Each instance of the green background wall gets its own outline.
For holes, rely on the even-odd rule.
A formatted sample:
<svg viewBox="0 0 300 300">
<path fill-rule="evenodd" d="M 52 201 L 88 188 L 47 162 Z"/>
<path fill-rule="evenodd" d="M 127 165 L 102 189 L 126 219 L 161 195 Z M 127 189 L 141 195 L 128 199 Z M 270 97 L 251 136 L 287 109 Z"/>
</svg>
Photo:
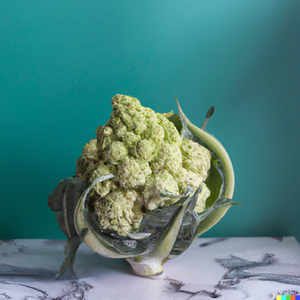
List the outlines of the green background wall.
<svg viewBox="0 0 300 300">
<path fill-rule="evenodd" d="M 192 122 L 200 126 L 209 107 L 214 104 L 217 110 L 206 128 L 221 141 L 231 156 L 236 175 L 236 187 L 234 200 L 244 204 L 230 209 L 226 216 L 204 236 L 295 236 L 300 242 L 299 217 L 300 209 L 298 179 L 300 164 L 299 156 L 300 68 L 300 1 L 265 0 L 202 0 L 102 1 L 54 0 L 8 1 L 2 0 L 0 12 L 0 193 L 1 200 L 0 221 L 0 239 L 21 238 L 64 238 L 55 220 L 55 214 L 47 206 L 48 196 L 60 180 L 74 174 L 78 158 L 85 143 L 94 138 L 96 128 L 106 123 L 111 113 L 110 99 L 117 93 L 127 94 L 138 98 L 142 104 L 160 112 L 176 111 L 175 93 L 181 102 L 183 109 Z"/>
</svg>

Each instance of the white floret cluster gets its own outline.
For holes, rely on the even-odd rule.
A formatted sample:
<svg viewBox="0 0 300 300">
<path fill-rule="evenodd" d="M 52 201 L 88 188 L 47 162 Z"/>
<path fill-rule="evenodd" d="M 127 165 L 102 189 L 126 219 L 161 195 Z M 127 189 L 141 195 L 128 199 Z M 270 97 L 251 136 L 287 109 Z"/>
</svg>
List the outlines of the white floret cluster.
<svg viewBox="0 0 300 300">
<path fill-rule="evenodd" d="M 98 177 L 114 173 L 115 178 L 99 183 L 94 187 L 91 199 L 99 224 L 104 228 L 110 229 L 122 235 L 136 231 L 139 227 L 145 211 L 151 211 L 159 207 L 166 207 L 179 199 L 159 196 L 162 190 L 175 194 L 182 194 L 190 184 L 196 190 L 202 183 L 202 190 L 198 197 L 195 212 L 199 213 L 205 209 L 205 202 L 211 193 L 204 183 L 210 168 L 211 155 L 207 149 L 196 143 L 182 137 L 173 123 L 169 121 L 166 114 L 155 113 L 151 108 L 143 107 L 137 99 L 129 96 L 118 94 L 112 98 L 111 102 L 113 109 L 110 119 L 106 125 L 97 127 L 96 134 L 97 138 L 92 140 L 83 147 L 82 155 L 77 161 L 76 176 L 91 182 Z"/>
</svg>

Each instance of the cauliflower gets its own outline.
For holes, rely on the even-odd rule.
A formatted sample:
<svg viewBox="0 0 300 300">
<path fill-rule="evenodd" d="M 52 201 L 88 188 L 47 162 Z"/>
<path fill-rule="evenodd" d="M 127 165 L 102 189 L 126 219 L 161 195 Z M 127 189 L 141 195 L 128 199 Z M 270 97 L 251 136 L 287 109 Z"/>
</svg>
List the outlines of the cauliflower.
<svg viewBox="0 0 300 300">
<path fill-rule="evenodd" d="M 97 184 L 92 190 L 89 202 L 97 217 L 98 222 L 102 228 L 114 231 L 123 236 L 136 231 L 139 227 L 145 212 L 168 206 L 177 201 L 178 198 L 159 197 L 162 190 L 174 194 L 181 194 L 187 190 L 189 185 L 196 190 L 202 183 L 202 190 L 198 197 L 194 212 L 199 213 L 206 208 L 206 199 L 210 196 L 210 192 L 204 182 L 207 177 L 211 159 L 210 151 L 198 144 L 181 136 L 174 124 L 168 118 L 168 114 L 156 113 L 152 110 L 141 105 L 138 99 L 128 96 L 118 94 L 112 98 L 111 102 L 113 109 L 110 120 L 103 126 L 99 126 L 96 132 L 97 138 L 92 140 L 83 147 L 82 155 L 77 161 L 76 177 L 92 182 L 96 178 L 104 175 L 113 174 L 114 178 Z"/>
</svg>

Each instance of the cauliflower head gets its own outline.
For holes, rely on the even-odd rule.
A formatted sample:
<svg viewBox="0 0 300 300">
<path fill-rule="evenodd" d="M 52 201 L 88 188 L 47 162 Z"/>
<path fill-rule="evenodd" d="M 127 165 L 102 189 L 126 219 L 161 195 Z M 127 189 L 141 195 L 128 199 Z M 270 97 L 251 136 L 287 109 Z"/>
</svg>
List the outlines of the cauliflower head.
<svg viewBox="0 0 300 300">
<path fill-rule="evenodd" d="M 118 234 L 124 236 L 138 230 L 145 212 L 168 206 L 177 201 L 177 198 L 160 197 L 160 192 L 164 190 L 173 194 L 180 194 L 186 191 L 189 184 L 196 190 L 202 183 L 202 190 L 198 197 L 194 211 L 198 213 L 204 210 L 206 199 L 210 196 L 210 192 L 205 183 L 210 167 L 211 155 L 209 150 L 194 142 L 182 137 L 172 122 L 168 120 L 168 114 L 155 113 L 152 109 L 142 106 L 137 98 L 118 94 L 111 99 L 113 110 L 111 117 L 106 125 L 97 127 L 96 134 L 97 138 L 92 140 L 86 144 L 82 151 L 82 155 L 77 161 L 76 177 L 82 178 L 90 182 L 103 175 L 114 174 L 114 178 L 97 184 L 92 191 L 89 202 L 97 217 L 98 222 L 102 228 L 114 231 Z"/>
</svg>

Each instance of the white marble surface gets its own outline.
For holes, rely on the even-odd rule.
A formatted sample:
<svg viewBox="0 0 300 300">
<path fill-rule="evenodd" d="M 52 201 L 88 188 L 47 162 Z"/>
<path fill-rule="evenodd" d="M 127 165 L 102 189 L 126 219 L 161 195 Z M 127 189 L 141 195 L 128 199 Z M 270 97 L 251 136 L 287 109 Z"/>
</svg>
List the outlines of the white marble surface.
<svg viewBox="0 0 300 300">
<path fill-rule="evenodd" d="M 282 239 L 266 238 L 223 238 L 217 239 L 199 238 L 194 241 L 191 247 L 180 256 L 166 263 L 164 273 L 157 277 L 149 279 L 135 276 L 132 272 L 130 265 L 123 259 L 111 259 L 102 257 L 95 253 L 85 245 L 81 245 L 77 253 L 74 268 L 77 275 L 77 280 L 65 280 L 59 281 L 53 279 L 64 259 L 63 248 L 65 241 L 59 240 L 10 240 L 0 241 L 0 299 L 29 300 L 61 300 L 82 299 L 89 300 L 99 299 L 104 300 L 109 299 L 152 299 L 195 300 L 216 298 L 226 300 L 241 299 L 276 299 L 276 295 L 283 294 L 300 294 L 300 246 L 293 237 L 286 237 Z"/>
</svg>

